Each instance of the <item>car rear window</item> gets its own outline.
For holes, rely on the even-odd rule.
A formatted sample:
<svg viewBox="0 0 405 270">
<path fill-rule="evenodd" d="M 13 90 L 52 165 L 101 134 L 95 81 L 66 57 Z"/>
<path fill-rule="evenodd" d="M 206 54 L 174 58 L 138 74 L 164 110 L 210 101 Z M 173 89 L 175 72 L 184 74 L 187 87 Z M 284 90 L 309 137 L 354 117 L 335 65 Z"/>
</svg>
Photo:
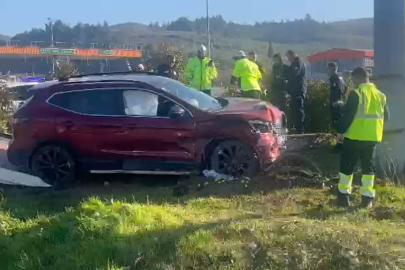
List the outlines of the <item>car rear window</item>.
<svg viewBox="0 0 405 270">
<path fill-rule="evenodd" d="M 124 111 L 122 102 L 122 98 L 119 91 L 114 91 L 114 89 L 104 89 L 102 90 L 92 90 L 74 91 L 66 93 L 59 93 L 52 96 L 48 102 L 53 105 L 66 110 L 81 114 L 92 115 L 97 115 L 101 116 L 106 115 L 124 115 Z"/>
</svg>

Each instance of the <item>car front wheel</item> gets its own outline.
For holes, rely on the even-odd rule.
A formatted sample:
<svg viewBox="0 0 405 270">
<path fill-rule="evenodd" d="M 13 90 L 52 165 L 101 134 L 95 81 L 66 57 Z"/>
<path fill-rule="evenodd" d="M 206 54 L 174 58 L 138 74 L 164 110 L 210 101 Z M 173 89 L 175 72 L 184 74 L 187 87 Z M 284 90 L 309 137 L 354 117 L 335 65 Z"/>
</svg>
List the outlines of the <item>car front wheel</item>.
<svg viewBox="0 0 405 270">
<path fill-rule="evenodd" d="M 71 154 L 65 149 L 59 146 L 55 145 L 50 145 L 41 147 L 35 151 L 32 157 L 31 168 L 34 175 L 39 177 L 42 181 L 50 185 L 55 189 L 62 189 L 66 188 L 71 187 L 74 182 L 76 175 L 76 164 L 75 160 Z"/>
<path fill-rule="evenodd" d="M 242 142 L 235 140 L 228 140 L 220 143 L 214 150 L 211 155 L 211 169 L 215 171 L 220 174 L 230 175 L 236 177 L 243 177 L 241 176 L 249 177 L 253 176 L 257 173 L 258 167 L 257 155 L 252 148 Z"/>
</svg>

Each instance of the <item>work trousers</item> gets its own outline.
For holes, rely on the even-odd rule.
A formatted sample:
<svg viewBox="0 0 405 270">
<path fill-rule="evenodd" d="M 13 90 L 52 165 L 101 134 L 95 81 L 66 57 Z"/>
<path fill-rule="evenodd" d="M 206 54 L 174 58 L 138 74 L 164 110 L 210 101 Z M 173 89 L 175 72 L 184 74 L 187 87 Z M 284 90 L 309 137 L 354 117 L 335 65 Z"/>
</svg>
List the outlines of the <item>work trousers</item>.
<svg viewBox="0 0 405 270">
<path fill-rule="evenodd" d="M 278 93 L 272 93 L 271 95 L 270 102 L 275 106 L 281 110 L 281 111 L 286 112 L 286 106 L 287 102 L 286 93 L 282 92 L 280 93 L 276 92 Z"/>
<path fill-rule="evenodd" d="M 257 99 L 261 99 L 261 91 L 259 90 L 249 90 L 243 91 L 243 89 L 241 93 L 242 97 L 247 98 Z"/>
<path fill-rule="evenodd" d="M 344 139 L 343 148 L 341 153 L 340 168 L 340 178 L 338 188 L 340 193 L 345 194 L 351 194 L 352 189 L 353 173 L 358 161 L 360 160 L 362 169 L 362 195 L 367 197 L 374 198 L 375 196 L 374 182 L 375 176 L 375 165 L 374 165 L 376 153 L 377 142 L 364 141 L 360 141 L 352 140 L 346 138 Z"/>
<path fill-rule="evenodd" d="M 291 110 L 292 124 L 298 134 L 303 134 L 304 132 L 305 111 L 304 110 L 304 100 L 305 100 L 304 96 L 296 96 L 291 98 Z"/>
<path fill-rule="evenodd" d="M 211 89 L 208 89 L 200 91 L 202 92 L 210 96 L 211 96 Z"/>
</svg>

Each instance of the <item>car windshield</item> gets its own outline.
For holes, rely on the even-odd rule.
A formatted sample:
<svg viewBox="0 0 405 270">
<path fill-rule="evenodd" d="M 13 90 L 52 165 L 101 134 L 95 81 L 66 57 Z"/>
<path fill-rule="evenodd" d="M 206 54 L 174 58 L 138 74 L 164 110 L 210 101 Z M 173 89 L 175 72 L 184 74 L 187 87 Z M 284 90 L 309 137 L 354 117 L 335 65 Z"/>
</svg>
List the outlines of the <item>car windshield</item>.
<svg viewBox="0 0 405 270">
<path fill-rule="evenodd" d="M 191 105 L 205 111 L 213 111 L 220 110 L 222 107 L 218 100 L 197 90 L 194 89 L 187 86 L 182 83 L 165 77 L 140 75 L 142 76 L 137 76 L 137 80 L 147 83 L 159 89 L 162 89 L 179 98 Z"/>
</svg>

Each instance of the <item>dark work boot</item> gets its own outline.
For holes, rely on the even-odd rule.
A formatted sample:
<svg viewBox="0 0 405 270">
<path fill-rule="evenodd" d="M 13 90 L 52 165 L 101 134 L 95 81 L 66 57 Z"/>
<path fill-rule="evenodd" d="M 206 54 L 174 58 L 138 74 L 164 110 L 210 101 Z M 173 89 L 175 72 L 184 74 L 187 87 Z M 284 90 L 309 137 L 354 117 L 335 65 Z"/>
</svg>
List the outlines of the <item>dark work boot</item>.
<svg viewBox="0 0 405 270">
<path fill-rule="evenodd" d="M 350 201 L 349 194 L 345 194 L 338 192 L 336 204 L 337 207 L 345 207 L 345 208 L 350 206 Z"/>
<path fill-rule="evenodd" d="M 365 209 L 369 209 L 373 208 L 374 200 L 375 199 L 370 197 L 364 196 L 362 196 L 362 201 L 360 207 Z"/>
</svg>

